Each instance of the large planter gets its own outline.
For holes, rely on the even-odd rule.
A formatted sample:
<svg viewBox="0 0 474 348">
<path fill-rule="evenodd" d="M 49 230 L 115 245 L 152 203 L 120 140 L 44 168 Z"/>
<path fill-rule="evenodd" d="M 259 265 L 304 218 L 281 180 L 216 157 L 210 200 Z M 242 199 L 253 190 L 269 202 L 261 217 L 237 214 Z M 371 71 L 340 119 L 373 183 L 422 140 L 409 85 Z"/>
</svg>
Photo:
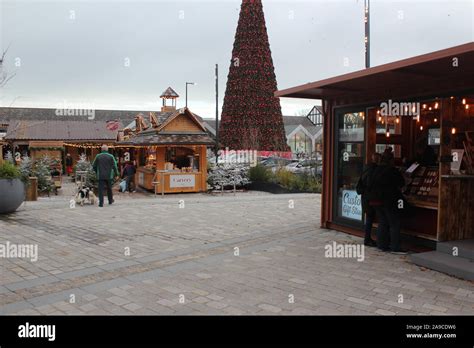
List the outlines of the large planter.
<svg viewBox="0 0 474 348">
<path fill-rule="evenodd" d="M 24 183 L 19 179 L 0 179 L 0 214 L 5 214 L 14 212 L 23 202 L 25 197 L 25 190 Z"/>
</svg>

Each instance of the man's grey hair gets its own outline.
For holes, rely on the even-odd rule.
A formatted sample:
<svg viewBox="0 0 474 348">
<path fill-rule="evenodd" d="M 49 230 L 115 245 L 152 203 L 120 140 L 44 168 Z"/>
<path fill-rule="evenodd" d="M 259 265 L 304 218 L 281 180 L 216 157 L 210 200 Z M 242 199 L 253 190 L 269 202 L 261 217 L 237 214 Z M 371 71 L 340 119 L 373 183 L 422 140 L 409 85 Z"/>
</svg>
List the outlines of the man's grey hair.
<svg viewBox="0 0 474 348">
<path fill-rule="evenodd" d="M 101 150 L 104 151 L 108 151 L 108 145 L 104 144 L 101 146 Z"/>
</svg>

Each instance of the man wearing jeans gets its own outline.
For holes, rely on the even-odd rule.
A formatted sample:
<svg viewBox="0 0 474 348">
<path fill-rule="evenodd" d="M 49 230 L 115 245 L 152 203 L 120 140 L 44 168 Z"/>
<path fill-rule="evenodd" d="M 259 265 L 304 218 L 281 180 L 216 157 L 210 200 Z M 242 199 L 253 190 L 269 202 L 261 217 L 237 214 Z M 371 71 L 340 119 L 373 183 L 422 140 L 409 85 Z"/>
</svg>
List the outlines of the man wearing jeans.
<svg viewBox="0 0 474 348">
<path fill-rule="evenodd" d="M 404 185 L 404 179 L 400 172 L 394 166 L 393 153 L 383 153 L 380 165 L 376 168 L 370 181 L 369 200 L 369 205 L 375 209 L 379 223 L 377 234 L 377 246 L 384 251 L 390 251 L 396 254 L 406 254 L 405 250 L 401 249 L 400 244 L 400 239 L 401 217 L 400 210 L 403 206 L 400 207 L 400 202 L 403 198 L 400 188 Z"/>
<path fill-rule="evenodd" d="M 380 153 L 374 153 L 372 156 L 372 163 L 368 164 L 368 165 L 362 174 L 358 182 L 357 187 L 357 193 L 361 195 L 362 207 L 363 213 L 365 213 L 365 224 L 364 228 L 365 232 L 364 243 L 365 246 L 376 246 L 376 242 L 371 238 L 372 228 L 375 219 L 376 213 L 374 207 L 369 204 L 368 189 L 369 182 L 370 182 L 374 172 L 379 164 L 381 157 Z"/>
<path fill-rule="evenodd" d="M 110 205 L 114 202 L 113 198 L 112 185 L 112 181 L 115 177 L 119 175 L 117 163 L 113 155 L 108 152 L 108 145 L 102 145 L 101 149 L 101 153 L 97 155 L 93 163 L 93 168 L 96 173 L 98 180 L 99 207 L 103 207 L 104 199 L 103 192 L 105 186 L 107 190 L 108 201 Z"/>
</svg>

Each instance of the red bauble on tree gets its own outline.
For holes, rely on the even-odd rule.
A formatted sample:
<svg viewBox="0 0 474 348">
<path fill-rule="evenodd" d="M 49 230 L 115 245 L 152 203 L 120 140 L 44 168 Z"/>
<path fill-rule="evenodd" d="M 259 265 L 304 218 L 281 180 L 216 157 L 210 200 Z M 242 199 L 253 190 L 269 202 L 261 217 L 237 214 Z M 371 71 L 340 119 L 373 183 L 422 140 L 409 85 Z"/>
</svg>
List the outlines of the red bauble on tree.
<svg viewBox="0 0 474 348">
<path fill-rule="evenodd" d="M 221 147 L 237 150 L 249 149 L 263 151 L 289 151 L 285 134 L 280 103 L 279 99 L 273 96 L 277 86 L 261 0 L 243 0 L 235 38 L 220 124 L 219 135 Z"/>
</svg>

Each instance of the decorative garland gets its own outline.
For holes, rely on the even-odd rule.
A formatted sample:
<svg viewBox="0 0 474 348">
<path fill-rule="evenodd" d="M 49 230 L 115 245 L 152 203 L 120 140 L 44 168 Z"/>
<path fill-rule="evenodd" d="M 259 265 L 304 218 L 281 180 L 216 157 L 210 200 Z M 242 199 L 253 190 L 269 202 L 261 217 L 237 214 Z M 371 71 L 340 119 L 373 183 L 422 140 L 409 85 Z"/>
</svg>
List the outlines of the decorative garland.
<svg viewBox="0 0 474 348">
<path fill-rule="evenodd" d="M 59 151 L 63 152 L 65 151 L 64 147 L 29 147 L 29 150 L 40 151 L 46 150 L 47 151 Z"/>
</svg>

